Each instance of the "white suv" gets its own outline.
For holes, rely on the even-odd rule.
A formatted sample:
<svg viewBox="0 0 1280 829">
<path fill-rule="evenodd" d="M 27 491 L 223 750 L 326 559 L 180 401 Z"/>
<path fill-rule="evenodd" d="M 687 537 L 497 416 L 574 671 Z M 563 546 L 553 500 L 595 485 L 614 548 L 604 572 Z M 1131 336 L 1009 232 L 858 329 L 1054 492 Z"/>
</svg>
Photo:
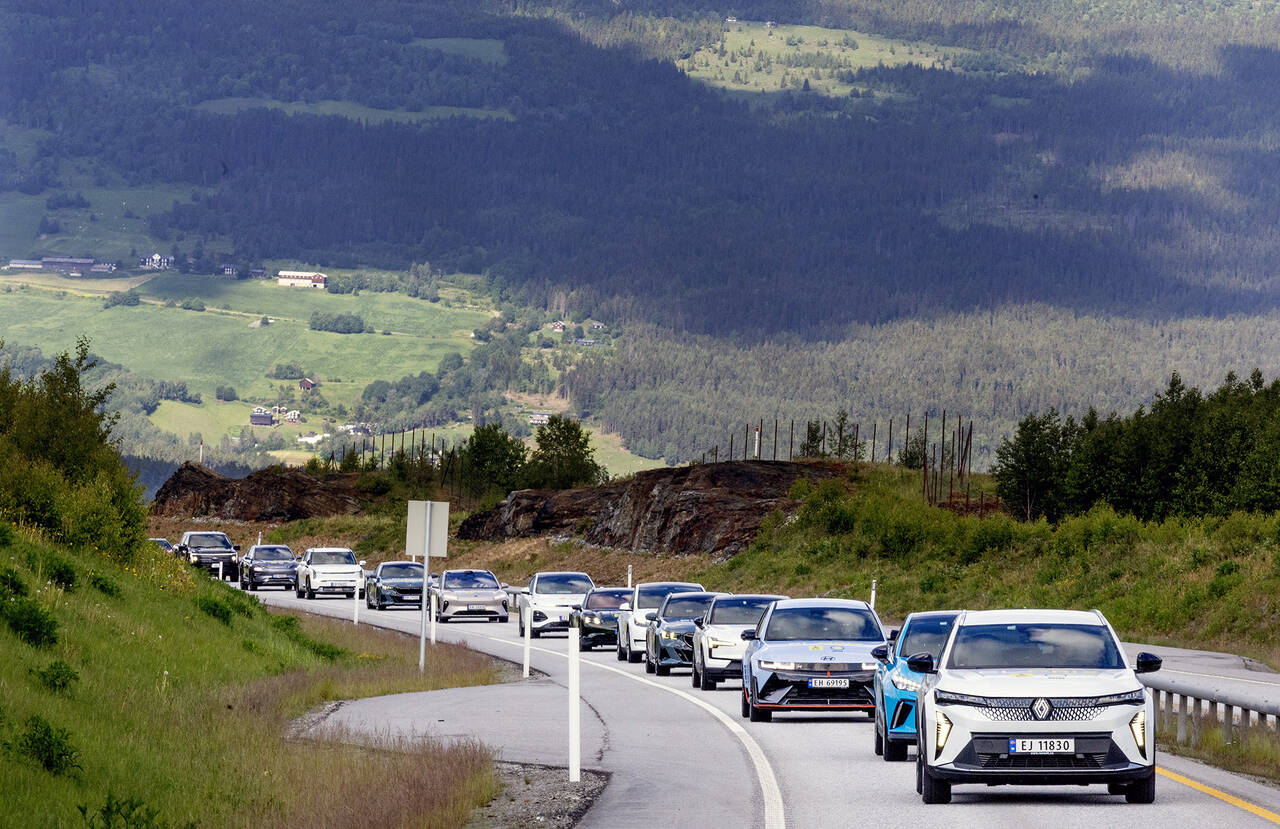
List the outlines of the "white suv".
<svg viewBox="0 0 1280 829">
<path fill-rule="evenodd" d="M 1123 794 L 1129 803 L 1151 803 L 1155 792 L 1155 743 L 1153 701 L 1135 674 L 1159 670 L 1161 658 L 1143 652 L 1130 667 L 1116 635 L 1100 611 L 1020 610 L 961 612 L 938 660 L 926 653 L 908 656 L 908 668 L 926 675 L 917 713 L 917 788 L 925 803 L 949 803 L 953 784 L 1085 785 L 1106 784 L 1111 794 Z"/>
<path fill-rule="evenodd" d="M 354 599 L 358 590 L 363 596 L 364 579 L 364 561 L 357 561 L 354 552 L 347 548 L 330 547 L 308 548 L 304 553 L 296 569 L 295 595 L 299 598 L 315 599 L 318 593 L 338 593 Z"/>
<path fill-rule="evenodd" d="M 595 587 L 594 582 L 588 574 L 581 572 L 541 572 L 533 574 L 529 586 L 518 593 L 519 633 L 523 637 L 526 615 L 530 620 L 530 636 L 537 639 L 542 632 L 568 630 L 569 618 L 575 607 L 581 607 L 587 593 Z"/>
<path fill-rule="evenodd" d="M 661 606 L 667 595 L 678 592 L 703 592 L 702 584 L 678 582 L 656 582 L 638 584 L 633 588 L 631 598 L 622 604 L 617 617 L 618 631 L 617 659 L 637 664 L 645 656 L 648 622 L 647 614 L 655 611 Z"/>
</svg>

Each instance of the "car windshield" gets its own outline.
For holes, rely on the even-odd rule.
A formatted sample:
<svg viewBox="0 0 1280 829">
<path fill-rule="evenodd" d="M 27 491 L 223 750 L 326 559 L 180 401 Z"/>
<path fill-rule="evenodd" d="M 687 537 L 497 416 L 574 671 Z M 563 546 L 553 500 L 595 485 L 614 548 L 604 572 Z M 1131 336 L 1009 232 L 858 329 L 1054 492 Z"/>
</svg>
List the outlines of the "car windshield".
<svg viewBox="0 0 1280 829">
<path fill-rule="evenodd" d="M 750 597 L 738 598 L 721 598 L 716 601 L 711 613 L 708 624 L 741 625 L 753 625 L 758 623 L 764 611 L 775 599 L 771 597 Z"/>
<path fill-rule="evenodd" d="M 484 571 L 465 571 L 459 572 L 446 573 L 443 578 L 443 589 L 499 589 L 499 584 L 496 579 L 491 573 Z"/>
<path fill-rule="evenodd" d="M 198 533 L 188 537 L 188 546 L 194 548 L 204 548 L 225 549 L 230 550 L 232 546 L 227 536 L 221 533 Z"/>
<path fill-rule="evenodd" d="M 410 562 L 406 563 L 384 564 L 381 569 L 381 574 L 383 578 L 406 578 L 421 579 L 423 572 L 423 565 Z"/>
<path fill-rule="evenodd" d="M 700 596 L 698 597 L 673 597 L 668 599 L 662 612 L 662 618 L 672 620 L 696 619 L 704 615 L 714 596 Z"/>
<path fill-rule="evenodd" d="M 312 552 L 311 563 L 317 565 L 340 564 L 349 564 L 353 565 L 357 563 L 354 553 L 349 550 L 317 550 Z"/>
<path fill-rule="evenodd" d="M 561 574 L 547 574 L 539 575 L 536 581 L 534 592 L 538 594 L 566 595 L 587 593 L 595 586 L 587 574 L 577 573 L 563 573 Z"/>
<path fill-rule="evenodd" d="M 691 584 L 660 584 L 639 588 L 636 605 L 636 609 L 653 609 L 658 608 L 670 593 L 700 590 L 702 586 Z"/>
<path fill-rule="evenodd" d="M 775 609 L 771 615 L 763 638 L 772 641 L 835 640 L 878 640 L 882 638 L 882 633 L 873 614 L 863 609 L 836 607 L 794 607 L 782 609 Z"/>
<path fill-rule="evenodd" d="M 275 547 L 258 547 L 254 552 L 254 558 L 259 561 L 292 561 L 294 556 L 288 547 L 280 546 Z"/>
<path fill-rule="evenodd" d="M 630 591 L 623 590 L 606 592 L 600 591 L 594 592 L 588 595 L 584 605 L 585 609 L 618 609 L 623 602 L 627 601 Z"/>
<path fill-rule="evenodd" d="M 1015 623 L 995 625 L 964 625 L 957 629 L 948 664 L 950 668 L 965 669 L 1037 668 L 1124 669 L 1123 658 L 1109 630 L 1102 625 L 1044 624 Z"/>
<path fill-rule="evenodd" d="M 166 550 L 170 549 L 172 545 L 165 539 L 156 538 L 151 540 L 161 548 Z"/>
<path fill-rule="evenodd" d="M 899 643 L 898 654 L 902 656 L 908 656 L 923 652 L 931 654 L 937 659 L 951 631 L 955 616 L 930 616 L 912 619 Z"/>
</svg>

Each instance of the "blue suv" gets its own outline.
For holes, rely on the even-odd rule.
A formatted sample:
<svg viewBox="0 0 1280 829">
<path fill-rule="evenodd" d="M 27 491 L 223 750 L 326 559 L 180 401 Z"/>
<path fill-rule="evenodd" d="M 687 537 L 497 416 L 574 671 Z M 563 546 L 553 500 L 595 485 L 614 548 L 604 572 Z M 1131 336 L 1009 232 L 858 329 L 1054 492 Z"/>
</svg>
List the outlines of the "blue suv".
<svg viewBox="0 0 1280 829">
<path fill-rule="evenodd" d="M 906 760 L 908 747 L 916 743 L 916 701 L 924 676 L 908 668 L 906 657 L 924 652 L 932 654 L 936 659 L 949 636 L 958 613 L 954 611 L 915 612 L 907 617 L 900 631 L 893 632 L 887 645 L 873 650 L 872 654 L 879 662 L 873 682 L 875 707 L 874 752 L 886 761 L 899 762 Z"/>
</svg>

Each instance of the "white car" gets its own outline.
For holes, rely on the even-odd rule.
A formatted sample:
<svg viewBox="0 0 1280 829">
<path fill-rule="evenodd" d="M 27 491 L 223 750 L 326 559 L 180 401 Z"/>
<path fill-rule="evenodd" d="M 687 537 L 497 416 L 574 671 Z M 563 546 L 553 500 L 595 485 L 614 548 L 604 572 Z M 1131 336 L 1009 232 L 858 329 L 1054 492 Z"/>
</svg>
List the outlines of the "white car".
<svg viewBox="0 0 1280 829">
<path fill-rule="evenodd" d="M 656 582 L 634 585 L 631 598 L 620 606 L 617 618 L 618 634 L 617 657 L 619 661 L 638 663 L 644 658 L 649 621 L 647 614 L 655 611 L 661 606 L 667 595 L 678 592 L 700 592 L 705 590 L 701 584 L 680 582 Z"/>
<path fill-rule="evenodd" d="M 743 631 L 756 628 L 765 610 L 775 601 L 788 598 L 782 595 L 754 594 L 738 594 L 716 597 L 703 618 L 695 621 L 693 637 L 693 657 L 691 684 L 704 690 L 714 690 L 720 681 L 742 678 L 741 662 L 747 644 L 740 638 Z"/>
<path fill-rule="evenodd" d="M 520 591 L 517 598 L 519 617 L 519 633 L 523 638 L 526 618 L 530 618 L 529 629 L 531 638 L 537 638 L 544 632 L 555 630 L 568 630 L 570 615 L 576 607 L 581 607 L 587 593 L 595 587 L 594 582 L 588 574 L 580 572 L 540 572 L 534 574 L 528 587 Z"/>
<path fill-rule="evenodd" d="M 509 598 L 505 584 L 500 583 L 491 571 L 471 569 L 444 570 L 437 580 L 430 585 L 429 593 L 436 596 L 435 620 L 442 623 L 457 619 L 478 619 L 488 621 L 507 622 L 509 617 Z"/>
<path fill-rule="evenodd" d="M 358 561 L 353 551 L 348 548 L 336 547 L 319 547 L 306 549 L 296 569 L 295 595 L 299 598 L 315 599 L 318 594 L 331 593 L 343 594 L 348 598 L 354 598 L 359 591 L 362 595 L 364 584 L 364 561 Z"/>
<path fill-rule="evenodd" d="M 925 803 L 950 803 L 952 786 L 962 784 L 1077 785 L 1106 784 L 1111 794 L 1123 794 L 1129 803 L 1152 803 L 1155 795 L 1155 742 L 1153 700 L 1134 674 L 1159 670 L 1161 659 L 1142 652 L 1131 667 L 1112 628 L 1099 611 L 1023 610 L 961 612 L 938 659 L 925 652 L 908 657 L 908 667 L 927 676 L 919 694 L 918 723 L 917 788 Z"/>
</svg>

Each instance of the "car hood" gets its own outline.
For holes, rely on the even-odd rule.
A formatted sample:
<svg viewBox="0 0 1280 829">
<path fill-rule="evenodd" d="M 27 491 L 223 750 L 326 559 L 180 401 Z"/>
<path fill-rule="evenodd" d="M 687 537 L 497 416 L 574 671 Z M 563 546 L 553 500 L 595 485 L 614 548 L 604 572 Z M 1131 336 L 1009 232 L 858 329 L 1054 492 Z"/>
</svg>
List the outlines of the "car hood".
<svg viewBox="0 0 1280 829">
<path fill-rule="evenodd" d="M 423 579 L 410 577 L 382 577 L 378 580 L 386 584 L 406 586 L 423 585 Z"/>
<path fill-rule="evenodd" d="M 448 597 L 471 598 L 481 598 L 488 599 L 496 597 L 501 598 L 505 598 L 505 591 L 496 588 L 482 589 L 469 589 L 447 588 L 440 591 L 442 595 Z"/>
<path fill-rule="evenodd" d="M 719 640 L 745 643 L 741 638 L 741 633 L 746 630 L 754 628 L 754 625 L 738 624 L 716 624 L 714 625 L 706 625 L 702 630 L 705 637 L 713 638 Z"/>
<path fill-rule="evenodd" d="M 828 641 L 769 642 L 765 641 L 755 654 L 757 658 L 783 662 L 811 662 L 828 661 L 845 663 L 850 662 L 872 663 L 876 661 L 870 654 L 871 649 L 882 643 L 863 641 L 854 642 Z"/>
<path fill-rule="evenodd" d="M 696 627 L 692 620 L 662 620 L 659 626 L 660 629 L 679 634 L 687 634 L 692 632 Z"/>
<path fill-rule="evenodd" d="M 1021 669 L 958 670 L 949 668 L 939 676 L 937 687 L 941 690 L 980 696 L 1005 697 L 1036 697 L 1099 696 L 1130 691 L 1141 686 L 1131 670 L 1062 669 Z"/>
</svg>

